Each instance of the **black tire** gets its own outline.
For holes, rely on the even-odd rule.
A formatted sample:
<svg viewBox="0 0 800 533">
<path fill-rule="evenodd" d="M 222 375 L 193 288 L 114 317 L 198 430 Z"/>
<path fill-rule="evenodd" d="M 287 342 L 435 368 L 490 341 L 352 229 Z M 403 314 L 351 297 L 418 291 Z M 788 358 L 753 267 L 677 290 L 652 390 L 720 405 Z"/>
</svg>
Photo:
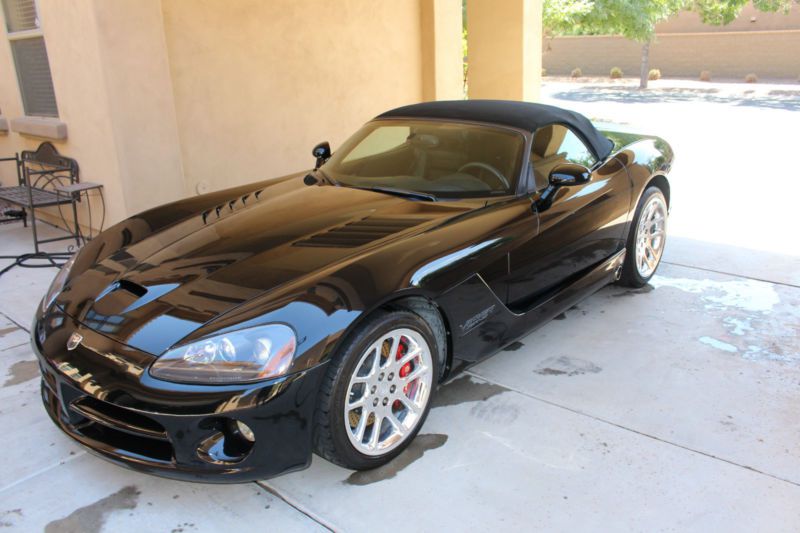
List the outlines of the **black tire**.
<svg viewBox="0 0 800 533">
<path fill-rule="evenodd" d="M 647 284 L 657 270 L 658 264 L 648 276 L 644 277 L 642 276 L 636 266 L 636 235 L 643 209 L 650 199 L 655 195 L 660 196 L 666 206 L 666 200 L 661 189 L 651 184 L 642 195 L 637 206 L 634 217 L 631 223 L 627 240 L 625 245 L 627 250 L 620 279 L 618 283 L 623 286 L 635 288 L 641 288 Z M 658 260 L 660 265 L 661 255 Z M 663 239 L 666 240 L 666 232 Z"/>
<path fill-rule="evenodd" d="M 433 331 L 424 319 L 415 313 L 405 310 L 385 311 L 381 310 L 375 312 L 350 334 L 331 361 L 320 388 L 314 423 L 313 439 L 314 451 L 320 456 L 336 464 L 350 469 L 363 470 L 375 468 L 387 463 L 402 452 L 413 440 L 425 422 L 437 388 L 439 372 L 439 348 Z M 414 428 L 400 445 L 382 455 L 372 456 L 360 453 L 350 441 L 345 429 L 344 408 L 349 382 L 361 357 L 371 344 L 390 331 L 399 328 L 408 328 L 420 333 L 428 344 L 432 355 L 432 384 L 424 410 Z"/>
</svg>

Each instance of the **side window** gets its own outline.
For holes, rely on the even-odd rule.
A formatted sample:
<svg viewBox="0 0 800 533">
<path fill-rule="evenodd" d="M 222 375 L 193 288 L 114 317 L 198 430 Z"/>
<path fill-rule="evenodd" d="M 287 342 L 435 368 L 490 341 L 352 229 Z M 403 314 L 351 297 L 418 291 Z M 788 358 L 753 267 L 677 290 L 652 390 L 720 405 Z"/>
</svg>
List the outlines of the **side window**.
<svg viewBox="0 0 800 533">
<path fill-rule="evenodd" d="M 590 168 L 596 163 L 596 159 L 588 148 L 578 136 L 568 128 L 558 123 L 540 128 L 535 132 L 531 152 L 531 161 L 534 171 L 534 178 L 537 190 L 547 186 L 550 173 L 557 165 L 564 163 L 576 163 Z"/>
<path fill-rule="evenodd" d="M 591 152 L 579 137 L 568 128 L 561 126 L 555 126 L 556 130 L 560 130 L 564 132 L 563 138 L 560 146 L 557 151 L 566 154 L 566 158 L 569 162 L 583 165 L 584 166 L 590 168 L 595 164 L 596 159 Z"/>
</svg>

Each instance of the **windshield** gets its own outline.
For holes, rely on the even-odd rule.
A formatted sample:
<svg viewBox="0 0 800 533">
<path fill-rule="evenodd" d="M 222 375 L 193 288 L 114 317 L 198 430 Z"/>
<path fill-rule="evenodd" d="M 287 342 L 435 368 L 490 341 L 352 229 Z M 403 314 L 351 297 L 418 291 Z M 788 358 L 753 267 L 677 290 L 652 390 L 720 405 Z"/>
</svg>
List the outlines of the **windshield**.
<svg viewBox="0 0 800 533">
<path fill-rule="evenodd" d="M 383 120 L 368 123 L 342 145 L 322 167 L 323 172 L 341 185 L 367 188 L 374 187 L 417 192 L 445 198 L 477 197 L 512 194 L 515 190 L 525 138 L 519 133 L 489 126 L 418 120 Z"/>
</svg>

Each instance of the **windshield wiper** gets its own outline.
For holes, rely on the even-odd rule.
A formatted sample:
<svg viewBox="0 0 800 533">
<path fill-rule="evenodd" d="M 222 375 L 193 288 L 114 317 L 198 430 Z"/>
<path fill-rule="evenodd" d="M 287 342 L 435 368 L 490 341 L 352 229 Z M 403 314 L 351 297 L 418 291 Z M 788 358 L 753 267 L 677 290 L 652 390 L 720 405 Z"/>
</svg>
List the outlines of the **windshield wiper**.
<svg viewBox="0 0 800 533">
<path fill-rule="evenodd" d="M 437 199 L 435 196 L 430 194 L 419 192 L 380 186 L 348 186 L 351 188 L 371 191 L 394 195 L 404 197 L 428 201 L 436 201 Z"/>
</svg>

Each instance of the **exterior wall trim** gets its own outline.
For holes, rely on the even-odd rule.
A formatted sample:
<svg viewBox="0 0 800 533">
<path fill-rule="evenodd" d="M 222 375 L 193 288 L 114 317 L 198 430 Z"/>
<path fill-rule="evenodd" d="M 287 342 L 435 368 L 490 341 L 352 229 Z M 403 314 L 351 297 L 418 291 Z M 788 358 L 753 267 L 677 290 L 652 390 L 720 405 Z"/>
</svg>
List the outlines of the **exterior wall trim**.
<svg viewBox="0 0 800 533">
<path fill-rule="evenodd" d="M 17 133 L 27 135 L 57 140 L 63 140 L 67 138 L 67 124 L 56 118 L 44 117 L 23 116 L 11 120 L 11 129 Z"/>
</svg>

